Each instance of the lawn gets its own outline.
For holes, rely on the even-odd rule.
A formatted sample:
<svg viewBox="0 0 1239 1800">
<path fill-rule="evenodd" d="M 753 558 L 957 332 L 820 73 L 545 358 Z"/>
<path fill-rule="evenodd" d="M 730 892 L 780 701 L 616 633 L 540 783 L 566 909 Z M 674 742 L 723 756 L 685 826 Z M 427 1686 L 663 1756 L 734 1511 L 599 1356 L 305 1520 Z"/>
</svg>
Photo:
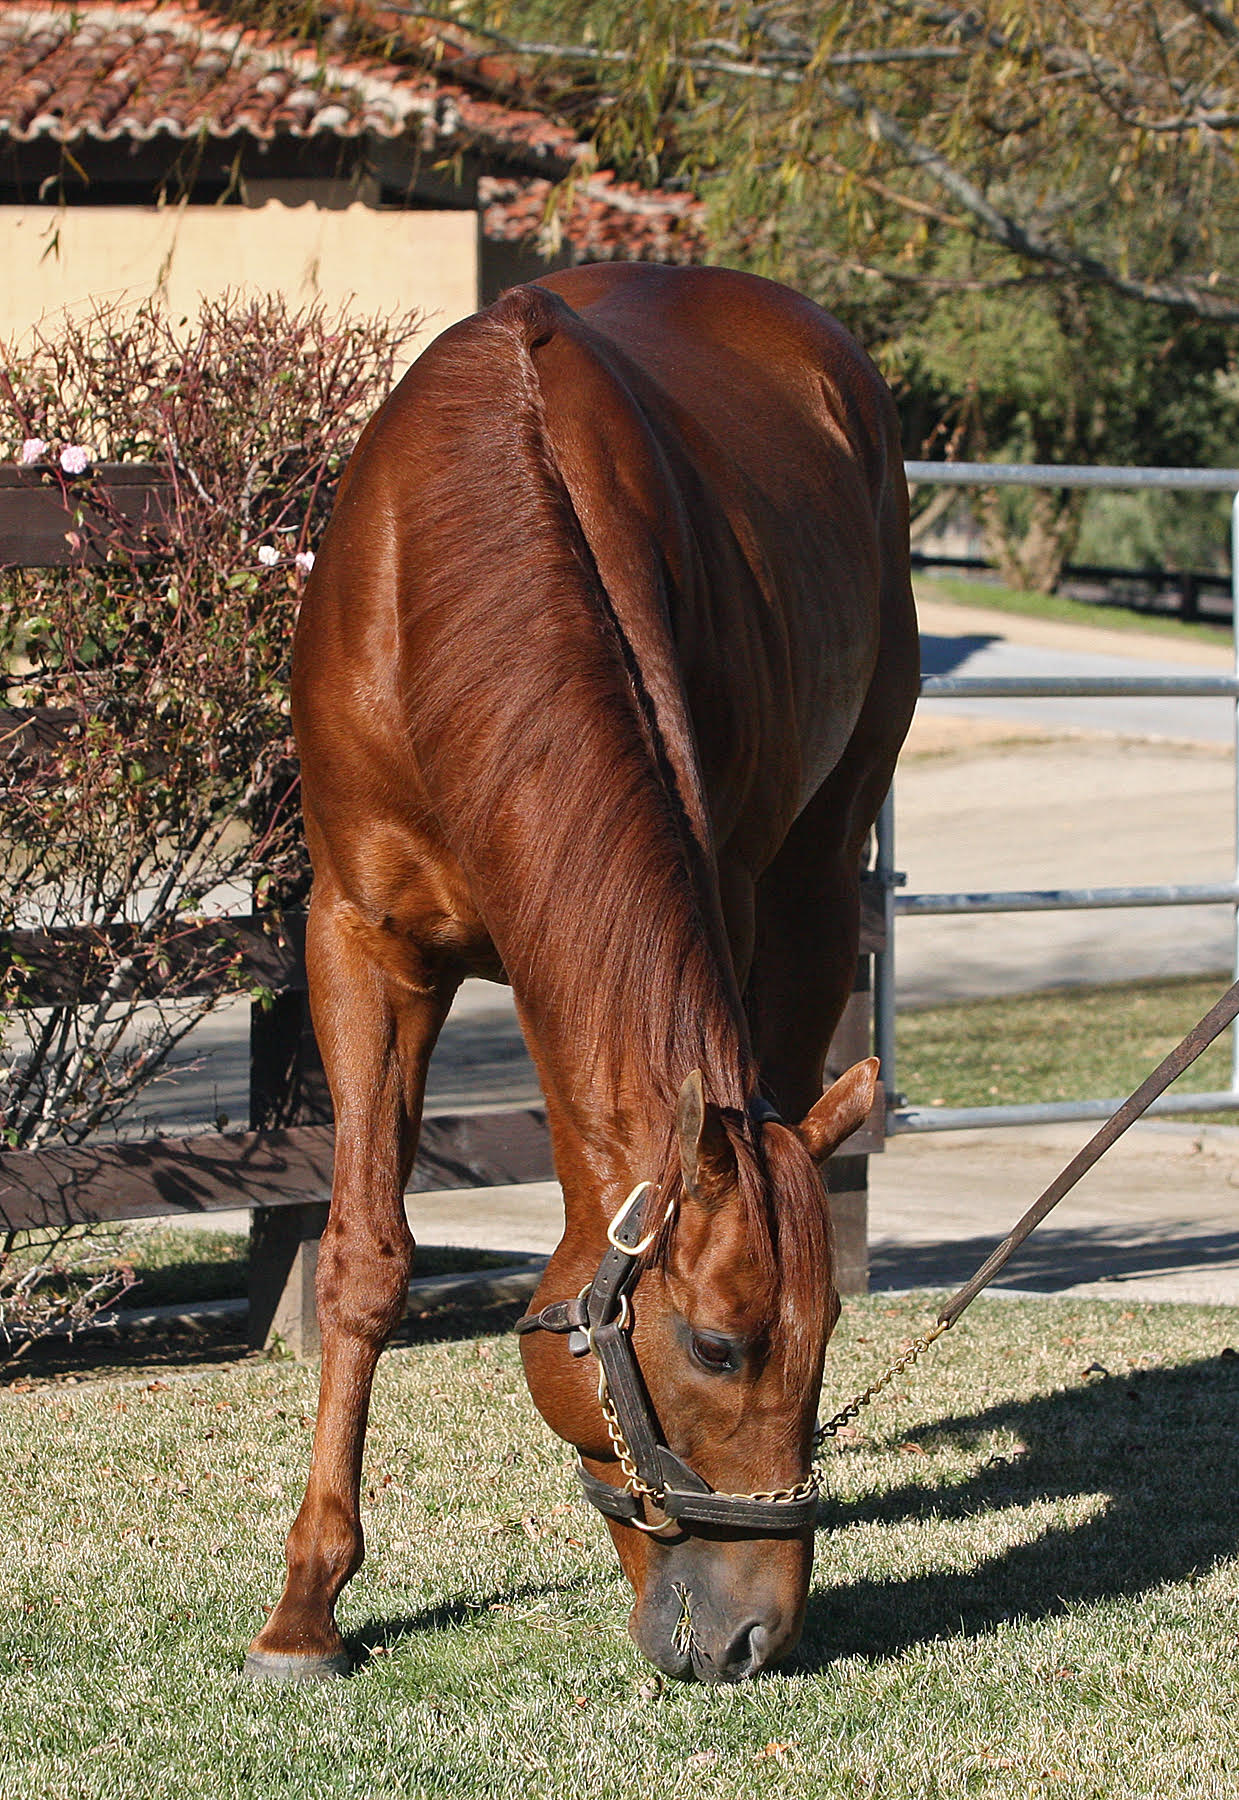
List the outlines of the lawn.
<svg viewBox="0 0 1239 1800">
<path fill-rule="evenodd" d="M 896 1054 L 898 1086 L 911 1103 L 924 1106 L 978 1106 L 1088 1098 L 1122 1098 L 1139 1084 L 1228 989 L 1229 976 L 1168 978 L 957 1003 L 898 1014 Z M 1230 1088 L 1231 1032 L 1226 1031 L 1176 1084 L 1184 1092 L 1215 1092 Z M 1239 1125 L 1239 1113 L 1214 1113 L 1201 1117 Z"/>
<path fill-rule="evenodd" d="M 535 1419 L 508 1334 L 422 1342 L 387 1354 L 380 1368 L 364 1495 L 370 1558 L 340 1607 L 361 1666 L 353 1679 L 308 1691 L 248 1686 L 237 1673 L 246 1643 L 277 1591 L 281 1540 L 302 1490 L 314 1397 L 313 1369 L 255 1360 L 197 1376 L 28 1384 L 5 1394 L 0 1419 L 10 1527 L 0 1583 L 0 1791 L 19 1800 L 205 1795 L 250 1800 L 512 1794 L 555 1797 L 916 1796 L 1233 1796 L 1239 1614 L 1234 1448 L 1239 1427 L 1239 1311 L 1110 1303 L 985 1301 L 833 1451 L 805 1643 L 793 1667 L 746 1687 L 714 1690 L 660 1682 L 625 1637 L 626 1590 L 602 1525 L 576 1499 L 565 1452 Z M 926 1318 L 925 1299 L 850 1301 L 828 1364 L 828 1407 L 858 1388 Z"/>
</svg>

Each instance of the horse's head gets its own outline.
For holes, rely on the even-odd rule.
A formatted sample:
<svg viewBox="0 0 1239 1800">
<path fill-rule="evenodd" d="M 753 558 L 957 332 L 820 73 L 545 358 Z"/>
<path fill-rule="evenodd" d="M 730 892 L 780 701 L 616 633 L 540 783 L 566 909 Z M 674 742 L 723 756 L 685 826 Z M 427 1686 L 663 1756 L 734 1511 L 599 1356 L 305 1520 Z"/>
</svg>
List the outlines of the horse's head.
<svg viewBox="0 0 1239 1800">
<path fill-rule="evenodd" d="M 646 1182 L 612 1223 L 609 1248 L 582 1275 L 581 1246 L 566 1238 L 539 1293 L 563 1295 L 570 1281 L 586 1282 L 579 1299 L 558 1300 L 523 1322 L 527 1373 L 533 1398 L 554 1430 L 579 1448 L 586 1493 L 605 1515 L 636 1598 L 629 1630 L 647 1658 L 668 1674 L 715 1681 L 749 1677 L 791 1652 L 799 1638 L 811 1569 L 816 1492 L 811 1475 L 813 1433 L 825 1345 L 837 1317 L 827 1200 L 817 1166 L 863 1121 L 872 1103 L 878 1064 L 870 1058 L 840 1078 L 799 1125 L 716 1107 L 707 1100 L 699 1072 L 690 1075 L 681 1092 L 676 1123 L 676 1164 L 656 1189 Z"/>
</svg>

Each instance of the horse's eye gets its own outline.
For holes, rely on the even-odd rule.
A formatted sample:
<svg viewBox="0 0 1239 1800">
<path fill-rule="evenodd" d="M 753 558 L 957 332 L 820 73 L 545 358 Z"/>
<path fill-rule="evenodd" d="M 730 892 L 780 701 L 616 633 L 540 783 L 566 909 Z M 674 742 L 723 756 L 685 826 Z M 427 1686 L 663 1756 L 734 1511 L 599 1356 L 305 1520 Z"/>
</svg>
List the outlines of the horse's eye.
<svg viewBox="0 0 1239 1800">
<path fill-rule="evenodd" d="M 691 1353 L 700 1366 L 712 1373 L 731 1372 L 737 1367 L 737 1358 L 733 1347 L 728 1340 L 720 1336 L 693 1332 L 690 1338 Z"/>
</svg>

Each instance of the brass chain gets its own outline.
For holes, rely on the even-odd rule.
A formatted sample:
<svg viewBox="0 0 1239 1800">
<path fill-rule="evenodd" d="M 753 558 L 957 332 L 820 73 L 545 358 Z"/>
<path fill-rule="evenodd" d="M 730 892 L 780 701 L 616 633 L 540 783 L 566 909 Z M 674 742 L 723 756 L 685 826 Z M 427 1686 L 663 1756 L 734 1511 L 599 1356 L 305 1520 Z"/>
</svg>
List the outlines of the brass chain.
<svg viewBox="0 0 1239 1800">
<path fill-rule="evenodd" d="M 587 1334 L 598 1365 L 598 1398 L 610 1440 L 625 1479 L 626 1490 L 638 1497 L 645 1497 L 660 1507 L 665 1491 L 651 1487 L 640 1475 L 610 1395 L 604 1367 L 593 1345 L 593 1330 Z M 770 1503 L 789 1503 L 807 1498 L 820 1487 L 816 1465 L 806 1479 L 790 1488 L 756 1493 L 739 1494 L 716 1490 L 722 1498 Z M 625 1321 L 625 1315 L 621 1310 L 621 1326 Z M 815 1445 L 820 1434 L 815 1434 Z"/>
<path fill-rule="evenodd" d="M 883 1374 L 828 1421 L 818 1426 L 815 1435 L 815 1447 L 819 1446 L 857 1418 L 861 1410 L 868 1405 L 896 1378 L 914 1365 L 924 1351 L 950 1327 L 947 1322 L 939 1320 L 929 1331 L 914 1339 L 907 1349 Z"/>
</svg>

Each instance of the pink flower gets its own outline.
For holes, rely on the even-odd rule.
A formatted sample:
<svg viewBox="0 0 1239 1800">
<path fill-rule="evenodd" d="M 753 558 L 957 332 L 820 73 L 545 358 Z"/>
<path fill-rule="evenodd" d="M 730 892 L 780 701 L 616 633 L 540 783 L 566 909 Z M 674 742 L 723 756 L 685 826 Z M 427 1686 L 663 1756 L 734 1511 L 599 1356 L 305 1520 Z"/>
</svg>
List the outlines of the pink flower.
<svg viewBox="0 0 1239 1800">
<path fill-rule="evenodd" d="M 47 454 L 49 447 L 46 441 L 35 437 L 27 439 L 23 442 L 19 457 L 20 464 L 29 465 L 38 461 Z"/>
<path fill-rule="evenodd" d="M 314 567 L 315 557 L 313 551 L 300 551 L 294 557 L 295 566 L 302 575 L 308 576 Z"/>
<path fill-rule="evenodd" d="M 280 561 L 280 554 L 276 546 L 264 544 L 258 548 L 257 555 L 259 562 L 265 567 L 272 567 Z"/>
<path fill-rule="evenodd" d="M 78 445 L 69 445 L 62 449 L 59 460 L 61 468 L 66 474 L 77 475 L 84 473 L 90 466 L 93 456 L 88 448 Z"/>
</svg>

